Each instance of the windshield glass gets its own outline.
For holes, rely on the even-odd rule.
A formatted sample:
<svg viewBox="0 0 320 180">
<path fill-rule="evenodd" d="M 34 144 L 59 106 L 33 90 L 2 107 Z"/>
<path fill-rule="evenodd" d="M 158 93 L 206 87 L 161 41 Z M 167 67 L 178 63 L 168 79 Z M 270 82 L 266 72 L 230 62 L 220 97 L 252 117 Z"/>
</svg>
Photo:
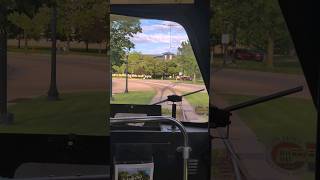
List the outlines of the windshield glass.
<svg viewBox="0 0 320 180">
<path fill-rule="evenodd" d="M 195 94 L 183 97 L 182 102 L 176 102 L 177 106 L 177 119 L 182 121 L 197 122 L 206 122 L 208 113 L 208 97 L 192 48 L 185 30 L 182 26 L 174 22 L 164 21 L 112 15 L 111 18 L 111 42 L 112 78 L 112 89 L 113 95 L 111 103 L 132 104 L 153 104 L 166 99 L 170 95 L 181 95 L 202 89 L 204 90 Z M 171 115 L 172 102 L 168 102 L 159 103 L 162 107 L 162 113 L 165 115 Z"/>
</svg>

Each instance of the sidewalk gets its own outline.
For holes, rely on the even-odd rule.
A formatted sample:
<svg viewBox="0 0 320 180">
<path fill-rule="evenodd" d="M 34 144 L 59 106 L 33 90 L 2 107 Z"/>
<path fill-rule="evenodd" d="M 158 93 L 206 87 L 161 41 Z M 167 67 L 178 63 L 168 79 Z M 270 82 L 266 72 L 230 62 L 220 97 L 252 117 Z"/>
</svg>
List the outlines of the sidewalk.
<svg viewBox="0 0 320 180">
<path fill-rule="evenodd" d="M 234 149 L 238 156 L 240 161 L 245 167 L 249 176 L 248 179 L 251 180 L 296 180 L 301 179 L 295 176 L 297 174 L 289 174 L 282 171 L 271 166 L 271 162 L 268 162 L 268 156 L 266 148 L 262 143 L 257 140 L 256 136 L 252 130 L 244 123 L 235 112 L 231 117 L 230 136 L 230 140 L 232 144 Z M 218 107 L 224 107 L 228 105 L 224 99 L 220 95 L 215 95 L 214 99 L 215 103 Z M 221 147 L 221 143 L 216 145 Z M 215 147 L 215 144 L 212 145 Z"/>
</svg>

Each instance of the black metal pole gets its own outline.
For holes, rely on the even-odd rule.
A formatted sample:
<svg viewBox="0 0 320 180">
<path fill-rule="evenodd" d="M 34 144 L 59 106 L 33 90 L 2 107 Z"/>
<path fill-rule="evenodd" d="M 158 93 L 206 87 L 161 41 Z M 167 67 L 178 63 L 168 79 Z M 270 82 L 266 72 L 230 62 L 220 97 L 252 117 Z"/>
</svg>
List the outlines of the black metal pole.
<svg viewBox="0 0 320 180">
<path fill-rule="evenodd" d="M 223 110 L 228 111 L 233 111 L 247 107 L 251 106 L 264 102 L 268 101 L 281 97 L 285 96 L 302 91 L 303 90 L 303 86 L 299 86 L 294 88 L 282 91 L 269 95 L 257 98 L 257 99 L 250 100 L 242 103 L 230 106 L 223 109 Z"/>
<path fill-rule="evenodd" d="M 56 37 L 57 16 L 57 9 L 56 5 L 53 5 L 52 8 L 51 27 L 51 38 L 52 42 L 51 53 L 51 75 L 50 88 L 48 92 L 48 99 L 51 100 L 58 100 L 59 98 L 59 94 L 57 89 L 56 76 Z"/>
<path fill-rule="evenodd" d="M 172 105 L 172 117 L 175 118 L 176 118 L 176 104 L 174 102 Z"/>
<path fill-rule="evenodd" d="M 112 90 L 112 64 L 110 56 L 110 30 L 109 32 L 110 26 L 110 7 L 109 5 L 107 11 L 106 16 L 106 20 L 105 18 L 106 24 L 106 51 L 107 63 L 106 61 L 107 69 L 106 67 L 107 71 L 107 90 L 109 94 L 110 99 L 108 100 L 109 102 L 114 100 Z"/>
<path fill-rule="evenodd" d="M 172 108 L 172 116 L 175 120 L 176 118 L 176 105 L 173 101 Z M 171 127 L 173 131 L 174 129 L 175 131 L 176 127 L 173 123 Z"/>
<path fill-rule="evenodd" d="M 130 49 L 129 48 L 128 54 L 126 56 L 126 80 L 125 89 L 124 93 L 128 93 L 128 58 Z"/>
<path fill-rule="evenodd" d="M 7 16 L 6 7 L 2 6 L 0 6 L 0 11 L 1 9 L 0 16 L 0 27 L 0 123 L 9 124 L 11 124 L 13 120 L 13 114 L 9 113 L 8 114 L 7 107 L 7 32 L 6 28 L 7 20 Z"/>
</svg>

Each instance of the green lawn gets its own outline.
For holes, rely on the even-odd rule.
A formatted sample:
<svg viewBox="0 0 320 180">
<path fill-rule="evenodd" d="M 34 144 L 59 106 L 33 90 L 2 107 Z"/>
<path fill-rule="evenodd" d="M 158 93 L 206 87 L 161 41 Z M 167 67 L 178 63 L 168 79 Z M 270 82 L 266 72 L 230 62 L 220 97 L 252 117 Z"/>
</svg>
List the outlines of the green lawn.
<svg viewBox="0 0 320 180">
<path fill-rule="evenodd" d="M 270 72 L 280 73 L 297 74 L 301 74 L 303 73 L 300 64 L 299 60 L 295 57 L 283 56 L 275 56 L 274 59 L 274 65 L 273 67 L 269 67 L 263 62 L 252 61 L 244 60 L 236 60 L 232 63 L 228 64 L 224 66 L 222 64 L 222 58 L 217 57 L 215 61 L 215 67 L 218 68 L 222 67 L 227 68 L 234 69 L 253 70 L 257 71 Z"/>
<path fill-rule="evenodd" d="M 188 96 L 185 96 L 186 100 L 192 105 L 195 106 L 199 106 L 208 107 L 209 103 L 209 98 L 207 93 L 199 92 L 200 93 L 196 93 Z"/>
<path fill-rule="evenodd" d="M 130 92 L 127 94 L 122 93 L 120 94 L 116 94 L 113 96 L 113 100 L 115 100 L 111 102 L 113 103 L 118 104 L 129 104 L 127 103 L 134 104 L 150 104 L 150 103 L 152 99 L 155 95 L 156 93 L 153 91 L 138 92 L 132 91 L 134 92 Z"/>
<path fill-rule="evenodd" d="M 44 97 L 39 97 L 25 100 L 21 100 L 9 106 L 9 111 L 13 113 L 15 117 L 13 125 L 0 125 L 0 133 L 22 133 L 65 134 L 72 133 L 86 135 L 106 135 L 108 134 L 106 114 L 108 110 L 107 95 L 105 92 L 81 92 L 79 93 L 75 93 L 61 94 L 61 99 L 57 101 L 49 101 Z M 145 103 L 148 104 L 151 100 L 155 92 L 132 92 L 128 94 L 119 94 L 115 95 L 115 101 L 111 103 L 132 103 L 141 104 Z"/>
<path fill-rule="evenodd" d="M 196 113 L 204 117 L 207 117 L 208 115 L 209 97 L 207 93 L 206 93 L 198 92 L 200 93 L 193 94 L 185 97 L 188 102 L 195 108 Z"/>
<path fill-rule="evenodd" d="M 235 111 L 240 117 L 257 135 L 260 140 L 265 143 L 270 143 L 274 138 L 283 137 L 287 137 L 296 138 L 305 142 L 315 142 L 316 128 L 316 111 L 311 100 L 298 98 L 285 97 L 240 110 Z M 185 97 L 194 107 L 208 107 L 208 95 L 205 93 L 198 93 Z M 234 104 L 256 98 L 253 96 L 231 95 L 224 94 L 223 97 L 229 104 Z"/>
<path fill-rule="evenodd" d="M 260 141 L 264 142 L 265 144 L 270 143 L 276 138 L 283 138 L 285 137 L 294 138 L 299 141 L 308 142 L 315 142 L 316 130 L 316 111 L 311 100 L 304 99 L 298 98 L 279 98 L 281 99 L 274 100 L 254 106 L 250 107 L 240 110 L 236 111 L 240 116 L 241 120 L 243 120 L 256 134 Z M 250 96 L 228 95 L 224 95 L 224 98 L 231 104 L 233 104 L 247 100 L 255 98 L 255 97 Z"/>
<path fill-rule="evenodd" d="M 316 133 L 316 111 L 311 100 L 298 98 L 286 97 L 278 99 L 237 111 L 235 111 L 246 124 L 254 131 L 257 136 L 258 140 L 268 146 L 271 143 L 278 139 L 283 139 L 287 138 L 290 140 L 296 141 L 304 146 L 307 143 L 315 143 Z M 208 107 L 208 96 L 203 93 L 199 93 L 186 97 L 191 104 L 195 106 Z M 234 104 L 255 98 L 254 96 L 228 95 L 220 95 L 230 104 Z M 302 179 L 314 179 L 314 174 L 310 171 L 305 171 L 298 174 Z M 312 157 L 306 161 L 313 164 L 314 160 Z"/>
<path fill-rule="evenodd" d="M 260 141 L 267 145 L 278 139 L 282 140 L 287 139 L 290 141 L 296 142 L 303 146 L 307 143 L 315 143 L 316 139 L 316 111 L 311 100 L 295 98 L 282 98 L 258 105 L 250 107 L 237 111 L 241 118 L 255 133 Z M 254 98 L 249 96 L 229 95 L 224 95 L 226 100 L 233 104 Z M 314 173 L 308 169 L 298 174 L 302 179 L 309 180 L 314 179 Z M 308 163 L 314 163 L 315 158 L 310 156 L 307 160 Z"/>
<path fill-rule="evenodd" d="M 33 54 L 50 54 L 51 52 L 51 48 L 49 47 L 42 47 L 38 46 L 30 47 L 26 50 L 22 46 L 20 49 L 14 46 L 9 46 L 8 48 L 8 52 L 28 53 Z M 105 51 L 106 50 L 102 50 L 102 54 L 101 52 L 100 54 L 98 49 L 92 49 L 92 48 L 87 51 L 83 48 L 71 48 L 69 52 L 65 52 L 59 53 L 61 52 L 57 51 L 58 54 L 69 54 L 80 55 L 99 56 L 103 57 L 106 56 Z"/>
</svg>

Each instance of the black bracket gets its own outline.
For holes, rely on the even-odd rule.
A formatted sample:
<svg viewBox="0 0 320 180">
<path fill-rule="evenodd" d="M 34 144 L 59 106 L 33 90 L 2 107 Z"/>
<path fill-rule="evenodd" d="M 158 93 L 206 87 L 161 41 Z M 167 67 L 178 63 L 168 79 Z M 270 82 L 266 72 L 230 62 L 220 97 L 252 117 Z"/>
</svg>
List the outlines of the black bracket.
<svg viewBox="0 0 320 180">
<path fill-rule="evenodd" d="M 176 95 L 171 95 L 167 96 L 167 101 L 174 102 L 172 103 L 177 102 L 181 102 L 182 100 L 182 96 Z"/>
<path fill-rule="evenodd" d="M 216 108 L 218 107 L 212 107 L 214 108 L 210 108 L 210 114 L 213 115 L 213 121 L 210 122 L 210 127 L 213 128 L 226 127 L 230 125 L 231 124 L 230 117 L 233 114 L 229 111 L 225 111 L 227 110 Z"/>
</svg>

